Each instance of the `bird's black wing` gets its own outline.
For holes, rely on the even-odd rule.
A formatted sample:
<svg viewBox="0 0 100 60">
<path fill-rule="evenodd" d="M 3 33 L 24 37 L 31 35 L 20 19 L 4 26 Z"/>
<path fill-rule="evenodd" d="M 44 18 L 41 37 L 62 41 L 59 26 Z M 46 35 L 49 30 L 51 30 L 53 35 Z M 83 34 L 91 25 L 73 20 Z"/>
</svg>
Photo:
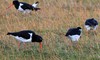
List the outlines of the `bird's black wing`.
<svg viewBox="0 0 100 60">
<path fill-rule="evenodd" d="M 22 38 L 29 39 L 30 38 L 30 34 L 28 33 L 32 33 L 32 35 L 36 35 L 35 34 L 33 31 L 29 30 L 23 30 L 25 31 L 20 31 L 19 33 L 19 37 L 24 37 Z"/>
<path fill-rule="evenodd" d="M 68 30 L 66 34 L 67 37 L 69 35 L 72 34 L 73 28 L 72 28 Z"/>
<path fill-rule="evenodd" d="M 71 28 L 71 30 L 70 28 L 66 34 L 66 36 L 71 35 L 80 35 L 81 33 L 81 31 L 75 28 Z"/>
<path fill-rule="evenodd" d="M 19 2 L 23 4 L 21 7 L 25 10 L 28 9 L 33 10 L 33 6 L 30 4 L 22 2 Z"/>
<path fill-rule="evenodd" d="M 93 26 L 92 25 L 92 21 L 90 20 L 86 20 L 85 25 Z"/>
<path fill-rule="evenodd" d="M 87 19 L 85 23 L 85 25 L 93 26 L 98 25 L 98 23 L 95 19 L 91 18 L 93 19 Z"/>
<path fill-rule="evenodd" d="M 21 37 L 27 39 L 31 38 L 30 37 L 30 34 L 28 33 L 32 33 L 32 35 L 36 35 L 35 34 L 33 31 L 29 30 L 22 30 L 24 31 L 14 32 L 8 32 L 7 35 L 9 35 Z"/>
<path fill-rule="evenodd" d="M 95 20 L 93 20 L 93 25 L 98 25 L 98 22 Z"/>
</svg>

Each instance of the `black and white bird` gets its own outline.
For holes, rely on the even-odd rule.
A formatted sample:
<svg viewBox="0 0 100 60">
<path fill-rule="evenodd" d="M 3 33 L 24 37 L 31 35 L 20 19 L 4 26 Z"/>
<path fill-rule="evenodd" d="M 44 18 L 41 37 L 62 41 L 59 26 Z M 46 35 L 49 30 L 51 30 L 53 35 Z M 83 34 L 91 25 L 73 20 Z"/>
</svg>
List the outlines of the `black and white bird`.
<svg viewBox="0 0 100 60">
<path fill-rule="evenodd" d="M 88 18 L 85 22 L 85 28 L 88 30 L 86 31 L 92 30 L 96 30 L 96 29 L 98 26 L 98 22 L 93 18 L 89 19 Z"/>
<path fill-rule="evenodd" d="M 20 47 L 21 42 L 22 43 L 31 42 L 38 42 L 40 45 L 40 50 L 42 47 L 42 39 L 43 41 L 42 37 L 34 33 L 33 31 L 29 30 L 22 30 L 24 31 L 14 32 L 8 32 L 7 35 L 11 35 L 17 40 L 20 42 L 18 47 Z"/>
<path fill-rule="evenodd" d="M 77 42 L 81 36 L 82 31 L 81 27 L 76 27 L 78 28 L 70 28 L 67 32 L 65 36 L 66 36 L 71 39 L 72 42 Z"/>
<path fill-rule="evenodd" d="M 33 4 L 32 5 L 24 2 L 20 2 L 17 0 L 13 0 L 13 3 L 7 8 L 10 8 L 13 4 L 14 6 L 17 10 L 22 12 L 25 13 L 29 13 L 34 10 L 36 11 L 41 9 L 36 6 L 40 3 L 38 1 Z"/>
</svg>

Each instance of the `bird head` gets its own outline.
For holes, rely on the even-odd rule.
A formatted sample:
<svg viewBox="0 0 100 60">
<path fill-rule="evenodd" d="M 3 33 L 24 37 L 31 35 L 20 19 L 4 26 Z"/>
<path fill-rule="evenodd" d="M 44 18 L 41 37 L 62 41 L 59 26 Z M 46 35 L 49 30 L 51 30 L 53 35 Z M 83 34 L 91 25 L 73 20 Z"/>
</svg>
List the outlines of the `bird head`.
<svg viewBox="0 0 100 60">
<path fill-rule="evenodd" d="M 82 31 L 82 28 L 81 27 L 77 27 L 78 30 Z"/>
<path fill-rule="evenodd" d="M 32 35 L 32 42 L 42 42 L 43 38 L 41 36 L 37 35 Z"/>
</svg>

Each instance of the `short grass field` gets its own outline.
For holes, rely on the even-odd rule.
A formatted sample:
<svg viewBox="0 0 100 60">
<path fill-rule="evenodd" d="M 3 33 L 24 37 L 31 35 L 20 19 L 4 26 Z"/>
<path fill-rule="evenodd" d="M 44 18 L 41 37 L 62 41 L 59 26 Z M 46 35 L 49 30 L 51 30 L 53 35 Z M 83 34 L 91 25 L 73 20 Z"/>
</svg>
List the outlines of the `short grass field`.
<svg viewBox="0 0 100 60">
<path fill-rule="evenodd" d="M 96 35 L 92 30 L 88 35 L 86 30 L 84 27 L 84 22 L 89 18 L 95 18 L 100 24 L 100 0 L 38 0 L 40 2 L 38 7 L 39 7 L 42 9 L 36 12 L 34 11 L 33 10 L 31 15 L 29 14 L 23 14 L 23 13 L 18 11 L 13 7 L 9 9 L 5 9 L 12 3 L 13 0 L 0 0 L 0 60 L 100 60 L 100 29 L 99 25 L 96 31 Z M 22 44 L 19 50 L 18 47 L 18 41 L 11 36 L 6 36 L 7 32 L 15 32 L 20 31 L 22 30 L 31 30 L 33 31 L 37 34 L 42 36 L 43 38 L 43 47 L 42 51 L 39 51 L 39 44 L 37 43 L 26 43 L 26 47 L 24 48 Z M 64 36 L 69 28 L 78 27 L 78 26 L 82 27 L 82 36 L 79 40 L 78 43 L 78 47 L 75 47 L 71 46 L 71 40 Z M 37 1 L 37 0 L 18 0 L 21 1 L 26 2 L 32 4 Z"/>
</svg>

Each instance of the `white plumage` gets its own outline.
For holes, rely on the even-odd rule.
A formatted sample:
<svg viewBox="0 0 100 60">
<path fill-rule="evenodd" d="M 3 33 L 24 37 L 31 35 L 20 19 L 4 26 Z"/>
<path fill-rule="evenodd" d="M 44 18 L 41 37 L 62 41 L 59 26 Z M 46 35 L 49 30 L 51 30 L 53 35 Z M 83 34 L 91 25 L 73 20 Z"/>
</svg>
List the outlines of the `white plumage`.
<svg viewBox="0 0 100 60">
<path fill-rule="evenodd" d="M 31 36 L 30 37 L 29 39 L 25 39 L 21 37 L 17 36 L 12 36 L 15 37 L 18 41 L 23 42 L 31 42 L 32 38 L 32 33 L 27 33 Z"/>
<path fill-rule="evenodd" d="M 73 41 L 78 41 L 80 37 L 80 35 L 71 35 L 73 36 L 69 35 L 68 37 Z"/>
</svg>

